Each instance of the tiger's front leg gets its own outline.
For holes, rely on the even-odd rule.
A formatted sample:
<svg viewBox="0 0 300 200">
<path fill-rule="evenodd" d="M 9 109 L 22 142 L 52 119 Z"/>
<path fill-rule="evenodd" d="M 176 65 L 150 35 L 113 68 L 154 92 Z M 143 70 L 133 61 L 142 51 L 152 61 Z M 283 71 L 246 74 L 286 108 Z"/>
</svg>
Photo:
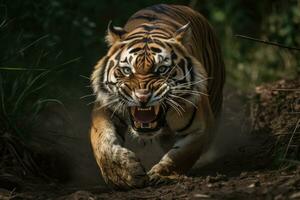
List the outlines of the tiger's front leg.
<svg viewBox="0 0 300 200">
<path fill-rule="evenodd" d="M 187 172 L 195 163 L 199 158 L 204 151 L 208 148 L 214 136 L 214 131 L 212 127 L 214 120 L 212 112 L 210 108 L 208 98 L 203 98 L 198 105 L 198 109 L 193 123 L 190 127 L 188 133 L 178 136 L 177 140 L 172 147 L 162 158 L 159 163 L 153 166 L 148 173 L 150 183 L 155 184 L 176 180 L 183 174 Z"/>
<path fill-rule="evenodd" d="M 97 163 L 100 169 L 105 182 L 117 188 L 128 189 L 130 188 L 143 187 L 148 180 L 148 177 L 144 169 L 137 158 L 133 152 L 121 146 L 122 140 L 117 134 L 114 125 L 112 122 L 104 111 L 100 111 L 98 112 L 94 112 L 92 121 L 91 136 L 91 140 L 92 146 Z"/>
<path fill-rule="evenodd" d="M 203 146 L 201 141 L 203 137 L 197 133 L 192 133 L 177 141 L 173 146 L 163 157 L 160 162 L 153 166 L 149 172 L 148 171 L 149 180 L 151 184 L 156 184 L 168 182 L 174 180 L 176 180 L 183 174 L 192 167 L 199 157 L 203 150 Z"/>
</svg>

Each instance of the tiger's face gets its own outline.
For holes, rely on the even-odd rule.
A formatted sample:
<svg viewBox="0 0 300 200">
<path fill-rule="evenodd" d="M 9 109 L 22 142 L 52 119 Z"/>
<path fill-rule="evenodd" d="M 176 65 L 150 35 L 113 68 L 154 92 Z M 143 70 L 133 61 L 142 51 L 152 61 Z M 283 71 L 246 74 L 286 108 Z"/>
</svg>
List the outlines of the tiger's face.
<svg viewBox="0 0 300 200">
<path fill-rule="evenodd" d="M 151 132 L 159 130 L 164 124 L 164 115 L 166 112 L 167 107 L 165 104 L 171 88 L 171 83 L 177 75 L 179 77 L 182 72 L 179 67 L 174 67 L 178 64 L 171 58 L 175 56 L 171 48 L 164 48 L 154 43 L 144 42 L 146 43 L 139 43 L 133 46 L 129 45 L 126 46 L 121 53 L 120 57 L 120 61 L 113 74 L 108 81 L 112 81 L 116 83 L 117 92 L 124 102 L 126 102 L 130 115 L 132 128 L 138 132 Z"/>
<path fill-rule="evenodd" d="M 132 32 L 128 33 L 123 32 L 118 41 L 114 41 L 101 68 L 95 70 L 93 77 L 93 82 L 94 90 L 102 104 L 112 106 L 113 112 L 125 113 L 129 116 L 131 128 L 137 133 L 141 135 L 149 134 L 154 135 L 165 125 L 167 113 L 173 110 L 178 116 L 183 116 L 185 110 L 185 106 L 195 106 L 203 88 L 205 88 L 206 80 L 202 72 L 198 72 L 194 65 L 200 65 L 193 57 L 189 56 L 185 49 L 178 39 L 171 34 L 147 25 L 143 25 Z M 122 30 L 110 27 L 109 35 Z"/>
</svg>

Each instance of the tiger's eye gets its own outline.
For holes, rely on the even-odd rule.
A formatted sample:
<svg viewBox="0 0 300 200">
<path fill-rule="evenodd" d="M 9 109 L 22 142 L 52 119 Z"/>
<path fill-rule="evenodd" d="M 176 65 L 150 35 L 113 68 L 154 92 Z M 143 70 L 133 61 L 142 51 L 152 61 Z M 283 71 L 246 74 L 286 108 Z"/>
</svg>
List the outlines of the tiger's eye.
<svg viewBox="0 0 300 200">
<path fill-rule="evenodd" d="M 122 67 L 121 70 L 124 75 L 130 75 L 132 72 L 131 68 L 129 67 Z"/>
<path fill-rule="evenodd" d="M 169 68 L 167 66 L 164 65 L 160 66 L 157 70 L 157 71 L 159 74 L 163 74 L 167 72 Z"/>
</svg>

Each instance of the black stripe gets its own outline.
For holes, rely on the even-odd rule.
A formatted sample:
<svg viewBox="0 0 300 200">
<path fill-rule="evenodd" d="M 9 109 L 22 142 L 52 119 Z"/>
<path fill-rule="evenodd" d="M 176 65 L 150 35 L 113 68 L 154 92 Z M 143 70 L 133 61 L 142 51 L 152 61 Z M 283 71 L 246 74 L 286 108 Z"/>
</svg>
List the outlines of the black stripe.
<svg viewBox="0 0 300 200">
<path fill-rule="evenodd" d="M 192 67 L 193 69 L 193 64 L 191 58 L 187 57 L 185 57 L 185 58 L 187 62 L 188 71 L 190 71 L 191 78 L 190 82 L 192 82 L 196 79 L 195 78 L 194 74 L 193 71 Z"/>
<path fill-rule="evenodd" d="M 128 35 L 128 37 L 139 35 L 141 35 L 141 36 L 145 34 L 147 34 L 147 32 L 143 31 L 140 30 L 140 31 L 133 33 Z"/>
<path fill-rule="evenodd" d="M 154 47 L 149 48 L 152 49 L 150 50 L 156 53 L 161 53 L 163 51 L 161 49 Z"/>
<path fill-rule="evenodd" d="M 139 47 L 138 47 L 136 48 L 135 48 L 129 51 L 130 54 L 137 52 L 143 49 Z"/>
<path fill-rule="evenodd" d="M 121 49 L 117 54 L 115 57 L 115 59 L 119 64 L 120 60 L 121 54 L 123 50 Z"/>
<path fill-rule="evenodd" d="M 180 25 L 177 23 L 172 22 L 176 20 L 173 19 L 180 14 L 180 11 L 174 10 L 175 9 L 171 6 L 164 4 L 157 4 L 159 5 L 155 5 L 145 8 L 146 11 L 149 10 L 155 13 L 153 14 L 151 13 L 153 17 L 157 17 L 158 18 L 157 21 L 161 22 L 161 21 L 166 24 L 168 24 L 172 26 L 177 29 L 178 29 Z M 164 19 L 164 20 L 161 19 L 162 17 L 158 15 L 164 15 L 168 17 L 169 19 L 169 20 Z M 184 19 L 187 17 L 185 16 L 180 17 Z"/>
<path fill-rule="evenodd" d="M 146 10 L 150 10 L 154 12 L 159 14 L 163 14 L 172 18 L 173 17 L 170 13 L 170 10 L 167 6 L 162 4 L 157 4 L 159 5 L 156 5 L 146 8 Z"/>
<path fill-rule="evenodd" d="M 142 28 L 146 31 L 149 32 L 153 30 L 158 29 L 158 27 L 151 25 L 141 25 L 136 28 Z"/>
<path fill-rule="evenodd" d="M 157 39 L 153 39 L 153 42 L 156 43 L 164 48 L 165 48 L 165 44 L 159 40 Z"/>
<path fill-rule="evenodd" d="M 152 43 L 152 39 L 147 37 L 144 37 L 141 41 L 141 42 L 148 43 Z"/>
<path fill-rule="evenodd" d="M 176 79 L 175 82 L 177 84 L 181 84 L 189 82 L 187 80 L 187 76 L 185 68 L 185 63 L 186 63 L 184 59 L 180 59 L 180 60 L 177 65 L 179 68 L 178 70 L 181 70 L 184 78 Z M 192 73 L 192 69 L 191 72 L 189 73 Z"/>
<path fill-rule="evenodd" d="M 130 36 L 123 41 L 126 41 L 134 39 L 140 38 L 140 39 L 144 37 L 144 33 L 143 35 L 138 35 L 130 37 L 132 36 Z"/>
<path fill-rule="evenodd" d="M 160 28 L 156 29 L 156 30 L 151 32 L 151 34 L 152 36 L 158 34 L 156 35 L 161 35 L 170 37 L 170 33 L 169 33 L 164 29 L 158 29 Z"/>
<path fill-rule="evenodd" d="M 186 80 L 187 79 L 181 79 L 179 80 L 175 80 L 176 85 L 180 84 L 187 83 Z"/>
<path fill-rule="evenodd" d="M 131 95 L 130 95 L 125 88 L 124 89 L 122 87 L 121 90 L 125 95 L 127 95 L 127 97 L 129 97 L 129 100 L 131 98 Z M 124 84 L 124 87 L 126 87 L 130 91 L 132 90 L 128 87 L 127 84 Z M 127 99 L 128 99 L 128 98 Z"/>
<path fill-rule="evenodd" d="M 120 89 L 119 92 L 121 95 L 122 96 L 129 101 L 131 101 L 130 95 L 129 97 L 128 94 L 126 90 Z"/>
<path fill-rule="evenodd" d="M 174 61 L 178 58 L 177 54 L 172 50 L 171 55 L 171 60 Z"/>
<path fill-rule="evenodd" d="M 142 42 L 142 40 L 135 40 L 131 42 L 127 45 L 127 49 L 129 49 L 135 45 Z"/>
<path fill-rule="evenodd" d="M 101 86 L 103 86 L 104 78 L 104 76 L 106 69 L 107 64 L 109 59 L 110 58 L 106 57 L 103 63 L 103 66 L 101 66 L 102 70 L 101 70 L 99 75 L 100 75 L 99 79 L 99 83 L 97 83 Z M 101 90 L 104 92 L 109 93 L 109 92 L 105 86 L 104 84 L 104 87 L 100 87 L 100 91 Z"/>
<path fill-rule="evenodd" d="M 172 27 L 177 30 L 178 29 L 181 27 L 176 23 L 172 21 L 168 20 L 165 20 L 164 23 Z M 173 16 L 172 18 L 174 18 Z"/>
<path fill-rule="evenodd" d="M 153 34 L 151 32 L 151 36 L 154 38 L 161 39 L 170 39 L 170 36 L 168 36 L 161 34 L 157 34 L 159 33 Z"/>
<path fill-rule="evenodd" d="M 196 108 L 194 108 L 193 111 L 192 116 L 187 125 L 182 128 L 178 130 L 177 131 L 177 132 L 181 132 L 187 130 L 192 124 L 192 123 L 194 120 L 196 113 Z"/>
<path fill-rule="evenodd" d="M 153 21 L 157 20 L 157 18 L 153 16 L 149 16 L 143 15 L 145 16 L 134 16 L 129 19 L 129 21 L 132 20 L 143 19 L 149 21 Z"/>
</svg>

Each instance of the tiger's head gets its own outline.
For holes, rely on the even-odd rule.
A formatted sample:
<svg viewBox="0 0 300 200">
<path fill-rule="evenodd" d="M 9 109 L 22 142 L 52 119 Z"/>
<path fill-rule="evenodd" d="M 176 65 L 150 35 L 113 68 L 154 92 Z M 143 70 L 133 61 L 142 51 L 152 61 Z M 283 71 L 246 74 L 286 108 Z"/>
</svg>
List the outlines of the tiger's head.
<svg viewBox="0 0 300 200">
<path fill-rule="evenodd" d="M 115 27 L 110 23 L 108 27 L 108 33 L 106 39 L 110 47 L 106 56 L 103 57 L 96 66 L 92 78 L 92 82 L 93 88 L 101 107 L 109 107 L 113 113 L 119 113 L 128 117 L 130 120 L 129 126 L 140 136 L 147 135 L 156 135 L 162 127 L 166 126 L 166 118 L 172 115 L 176 115 L 183 118 L 187 107 L 197 107 L 197 103 L 202 94 L 206 92 L 206 86 L 207 82 L 206 73 L 203 67 L 198 67 L 202 64 L 189 54 L 185 46 L 193 44 L 185 44 L 190 33 L 190 29 L 189 24 L 184 25 L 176 31 L 172 32 L 162 27 L 151 24 L 143 24 L 139 26 L 131 32 L 126 32 L 123 28 Z"/>
</svg>

